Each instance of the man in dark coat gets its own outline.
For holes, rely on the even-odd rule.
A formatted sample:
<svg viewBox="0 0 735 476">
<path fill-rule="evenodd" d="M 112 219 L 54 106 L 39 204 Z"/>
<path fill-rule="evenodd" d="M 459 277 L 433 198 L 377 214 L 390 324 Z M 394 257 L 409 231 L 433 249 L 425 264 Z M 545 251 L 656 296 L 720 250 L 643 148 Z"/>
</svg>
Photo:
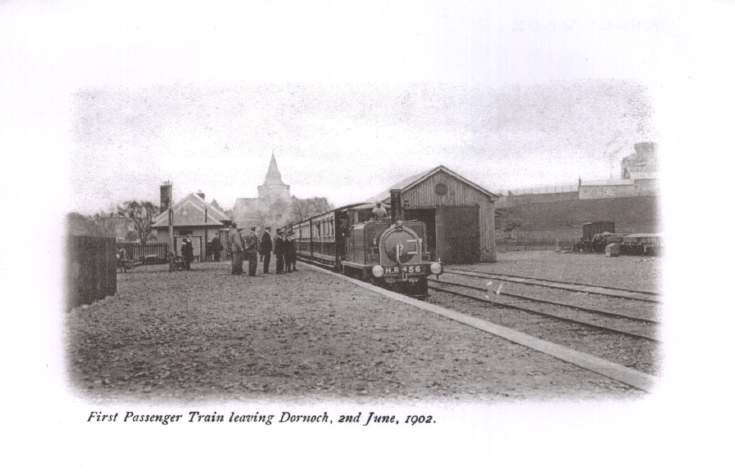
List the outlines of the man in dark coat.
<svg viewBox="0 0 735 476">
<path fill-rule="evenodd" d="M 190 238 L 184 238 L 184 243 L 181 250 L 182 252 L 182 257 L 184 258 L 185 266 L 186 271 L 191 269 L 191 263 L 193 260 L 193 248 L 192 243 Z"/>
<path fill-rule="evenodd" d="M 260 245 L 260 249 L 261 259 L 263 263 L 263 274 L 269 274 L 269 268 L 270 258 L 272 250 L 272 242 L 270 234 L 270 227 L 266 227 L 264 232 L 261 238 Z"/>
<path fill-rule="evenodd" d="M 296 266 L 297 257 L 296 250 L 295 234 L 294 234 L 292 230 L 291 235 L 291 251 L 292 255 L 291 260 L 291 267 L 292 271 L 297 271 Z"/>
<path fill-rule="evenodd" d="M 232 260 L 232 274 L 239 275 L 243 273 L 243 242 L 236 224 L 232 223 L 232 228 L 229 233 L 229 238 Z"/>
<path fill-rule="evenodd" d="M 212 240 L 211 244 L 211 248 L 213 256 L 214 261 L 219 262 L 220 260 L 220 256 L 222 249 L 222 245 L 219 237 L 215 236 Z"/>
<path fill-rule="evenodd" d="M 285 254 L 286 272 L 291 272 L 295 270 L 296 253 L 294 237 L 294 233 L 291 231 L 289 231 L 286 236 L 285 242 Z"/>
<path fill-rule="evenodd" d="M 245 241 L 244 245 L 245 249 L 245 254 L 248 261 L 248 272 L 249 276 L 255 276 L 257 268 L 258 240 L 256 232 L 256 227 L 252 226 L 249 234 L 245 237 Z"/>
<path fill-rule="evenodd" d="M 284 272 L 291 272 L 291 253 L 290 249 L 291 243 L 291 237 L 286 229 L 284 232 Z"/>
<path fill-rule="evenodd" d="M 274 241 L 274 253 L 276 256 L 276 274 L 282 274 L 284 271 L 284 263 L 285 245 L 283 237 L 283 230 L 277 230 L 277 235 Z"/>
</svg>

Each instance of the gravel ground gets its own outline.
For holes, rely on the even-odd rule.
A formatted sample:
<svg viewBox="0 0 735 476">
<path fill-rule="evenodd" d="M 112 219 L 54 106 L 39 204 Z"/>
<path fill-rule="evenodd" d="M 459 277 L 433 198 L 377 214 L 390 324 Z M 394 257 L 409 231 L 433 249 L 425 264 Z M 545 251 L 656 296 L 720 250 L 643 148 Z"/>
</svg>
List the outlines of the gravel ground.
<svg viewBox="0 0 735 476">
<path fill-rule="evenodd" d="M 505 273 L 538 278 L 577 282 L 594 285 L 618 287 L 646 291 L 658 291 L 661 274 L 661 257 L 621 256 L 614 259 L 601 254 L 557 253 L 553 251 L 523 251 L 515 252 L 498 253 L 497 263 L 484 263 L 451 267 L 457 269 L 474 270 L 495 273 Z"/>
<path fill-rule="evenodd" d="M 536 337 L 562 345 L 651 374 L 656 374 L 659 359 L 657 343 L 629 336 L 615 334 L 578 324 L 565 322 L 516 310 L 499 308 L 453 295 L 432 290 L 429 301 L 438 305 L 450 308 L 512 328 Z M 482 297 L 485 293 L 463 289 L 462 293 Z M 550 308 L 545 310 L 556 314 L 557 309 Z M 520 305 L 531 307 L 519 302 Z"/>
<path fill-rule="evenodd" d="M 165 266 L 147 266 L 119 276 L 118 294 L 98 303 L 73 310 L 67 316 L 67 345 L 70 377 L 77 390 L 86 397 L 109 399 L 292 399 L 331 398 L 359 400 L 447 399 L 496 400 L 554 398 L 604 398 L 642 395 L 632 388 L 540 353 L 381 296 L 324 273 L 302 269 L 296 273 L 252 278 L 230 275 L 227 263 L 197 264 L 192 272 L 167 273 Z"/>
</svg>

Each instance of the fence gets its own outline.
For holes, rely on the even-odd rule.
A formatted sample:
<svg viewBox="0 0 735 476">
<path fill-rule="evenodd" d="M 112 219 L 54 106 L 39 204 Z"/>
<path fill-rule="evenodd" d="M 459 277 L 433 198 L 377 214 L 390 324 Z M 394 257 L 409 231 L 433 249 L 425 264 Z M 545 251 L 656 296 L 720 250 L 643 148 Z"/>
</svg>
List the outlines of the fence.
<svg viewBox="0 0 735 476">
<path fill-rule="evenodd" d="M 565 250 L 569 250 L 573 248 L 575 240 L 567 239 L 556 239 L 541 238 L 537 239 L 506 240 L 502 239 L 496 241 L 496 248 L 498 252 L 518 251 L 539 250 L 554 250 L 558 249 Z"/>
<path fill-rule="evenodd" d="M 85 236 L 67 236 L 67 253 L 66 274 L 67 294 L 66 307 L 67 311 L 77 306 L 90 303 L 116 293 L 117 289 L 116 256 L 116 244 L 114 238 Z"/>
<path fill-rule="evenodd" d="M 578 188 L 578 183 L 570 183 L 566 184 L 562 184 L 550 185 L 516 189 L 508 191 L 508 196 L 532 194 L 543 194 L 562 193 L 577 192 Z"/>
<path fill-rule="evenodd" d="M 155 261 L 163 262 L 167 262 L 168 243 L 157 242 L 142 244 L 135 242 L 118 242 L 116 245 L 119 250 L 121 248 L 125 250 L 127 259 L 135 261 L 143 261 L 143 258 L 147 256 L 151 257 L 155 255 Z"/>
</svg>

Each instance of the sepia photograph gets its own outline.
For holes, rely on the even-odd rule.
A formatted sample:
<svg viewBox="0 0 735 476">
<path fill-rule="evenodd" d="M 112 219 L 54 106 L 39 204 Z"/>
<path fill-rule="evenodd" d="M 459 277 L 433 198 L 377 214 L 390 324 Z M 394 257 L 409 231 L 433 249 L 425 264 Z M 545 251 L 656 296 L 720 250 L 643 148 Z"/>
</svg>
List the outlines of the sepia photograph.
<svg viewBox="0 0 735 476">
<path fill-rule="evenodd" d="M 657 148 L 650 101 L 643 86 L 622 81 L 583 81 L 501 88 L 416 84 L 405 87 L 268 85 L 215 91 L 190 85 L 130 91 L 81 91 L 75 98 L 75 156 L 71 170 L 74 210 L 68 213 L 67 356 L 73 388 L 86 395 L 115 398 L 291 398 L 412 399 L 438 398 L 484 400 L 635 397 L 650 391 L 657 375 L 660 313 L 659 270 L 664 244 L 658 225 Z"/>
<path fill-rule="evenodd" d="M 735 4 L 725 0 L 701 2 L 460 1 L 336 2 L 28 2 L 0 1 L 0 101 L 9 111 L 0 121 L 0 142 L 8 170 L 2 192 L 7 209 L 1 266 L 7 299 L 3 354 L 9 434 L 16 434 L 9 469 L 68 470 L 82 473 L 280 471 L 347 473 L 649 474 L 676 469 L 720 473 L 727 439 L 711 427 L 729 428 L 729 229 L 727 156 L 728 121 L 721 108 L 732 99 L 732 68 L 719 51 L 730 43 Z"/>
</svg>

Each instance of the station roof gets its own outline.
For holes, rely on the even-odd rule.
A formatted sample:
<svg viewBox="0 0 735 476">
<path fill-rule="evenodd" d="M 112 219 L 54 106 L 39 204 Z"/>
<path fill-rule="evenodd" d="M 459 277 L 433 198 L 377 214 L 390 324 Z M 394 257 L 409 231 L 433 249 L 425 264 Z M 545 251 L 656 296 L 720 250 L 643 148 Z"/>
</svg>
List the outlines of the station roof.
<svg viewBox="0 0 735 476">
<path fill-rule="evenodd" d="M 230 220 L 223 211 L 208 203 L 195 193 L 191 193 L 173 205 L 174 215 L 174 227 L 223 226 L 223 221 L 228 221 Z M 168 213 L 164 209 L 154 220 L 151 228 L 163 228 L 168 227 Z"/>
<path fill-rule="evenodd" d="M 493 200 L 497 199 L 499 195 L 493 193 L 460 175 L 443 165 L 441 165 L 417 174 L 409 176 L 394 184 L 386 190 L 366 200 L 367 203 L 390 202 L 390 190 L 395 189 L 399 189 L 404 192 L 439 172 L 443 172 L 462 182 L 466 185 L 487 196 Z"/>
</svg>

